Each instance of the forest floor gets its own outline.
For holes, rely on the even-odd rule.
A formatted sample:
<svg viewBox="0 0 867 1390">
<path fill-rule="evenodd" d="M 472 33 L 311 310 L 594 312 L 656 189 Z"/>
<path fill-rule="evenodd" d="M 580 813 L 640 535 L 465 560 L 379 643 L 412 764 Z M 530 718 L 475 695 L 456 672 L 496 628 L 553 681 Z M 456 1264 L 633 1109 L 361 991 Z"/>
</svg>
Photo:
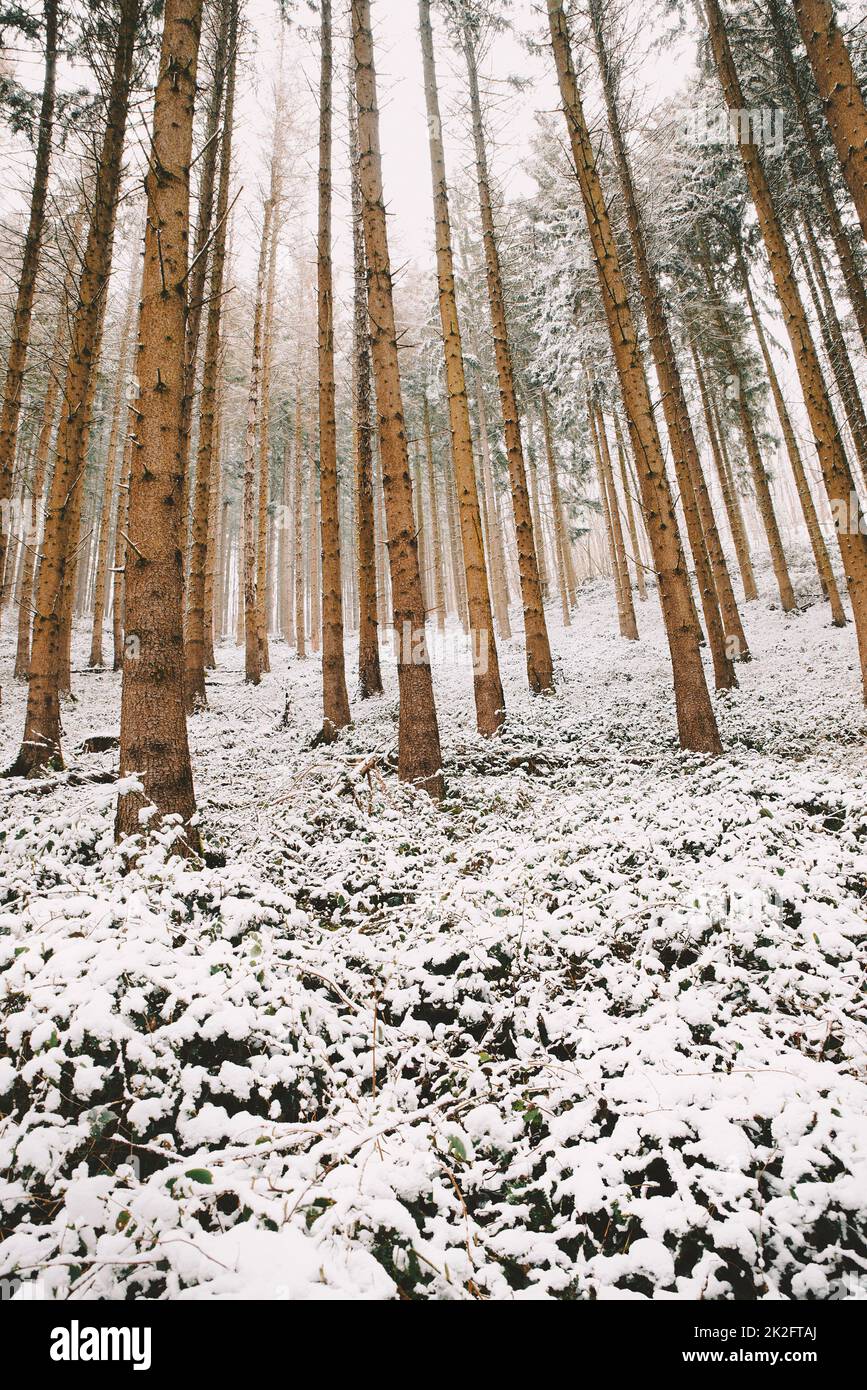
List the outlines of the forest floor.
<svg viewBox="0 0 867 1390">
<path fill-rule="evenodd" d="M 716 701 L 726 754 L 716 761 L 681 753 L 676 744 L 668 660 L 655 596 L 639 607 L 640 643 L 620 642 L 609 585 L 585 587 L 571 628 L 552 627 L 558 692 L 538 700 L 526 693 L 520 635 L 501 652 L 509 722 L 491 745 L 474 734 L 470 668 L 459 663 L 435 668 L 449 798 L 439 809 L 395 780 L 396 680 L 388 669 L 386 697 L 354 706 L 355 726 L 332 748 L 309 746 L 320 720 L 319 668 L 272 642 L 273 671 L 256 690 L 244 686 L 240 650 L 224 645 L 208 688 L 209 709 L 190 722 L 196 785 L 210 867 L 170 858 L 158 844 L 131 871 L 112 841 L 114 786 L 70 781 L 110 770 L 117 753 L 80 754 L 84 738 L 118 731 L 119 677 L 78 671 L 64 717 L 69 774 L 48 784 L 0 783 L 0 957 L 4 972 L 0 1052 L 0 1277 L 36 1281 L 21 1297 L 505 1298 L 867 1298 L 867 1093 L 863 956 L 867 891 L 867 758 L 853 630 L 833 630 L 822 604 L 785 618 L 772 604 L 767 576 L 762 600 L 744 609 L 754 661 L 739 668 L 740 690 Z M 9 765 L 22 727 L 24 690 L 6 681 L 0 713 L 0 762 Z M 0 659 L 12 670 L 8 619 Z"/>
</svg>

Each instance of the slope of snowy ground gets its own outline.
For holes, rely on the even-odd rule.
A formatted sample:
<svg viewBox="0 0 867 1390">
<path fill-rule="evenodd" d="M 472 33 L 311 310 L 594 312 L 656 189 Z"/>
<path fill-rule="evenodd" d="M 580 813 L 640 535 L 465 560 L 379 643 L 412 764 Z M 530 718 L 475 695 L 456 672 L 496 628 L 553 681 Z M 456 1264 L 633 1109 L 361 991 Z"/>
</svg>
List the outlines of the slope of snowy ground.
<svg viewBox="0 0 867 1390">
<path fill-rule="evenodd" d="M 572 629 L 554 628 L 557 695 L 533 700 L 525 691 L 519 638 L 502 652 L 509 724 L 494 746 L 475 737 L 467 666 L 436 667 L 449 800 L 438 810 L 398 785 L 391 763 L 397 733 L 394 672 L 383 700 L 354 705 L 355 727 L 332 749 L 310 748 L 319 713 L 319 668 L 272 644 L 273 672 L 258 691 L 243 686 L 239 652 L 227 645 L 190 734 L 209 865 L 188 865 L 153 847 L 131 872 L 112 843 L 112 786 L 0 783 L 0 959 L 3 963 L 0 1062 L 0 1277 L 35 1280 L 43 1297 L 484 1298 L 819 1298 L 867 1296 L 867 1105 L 863 965 L 867 881 L 865 731 L 852 629 L 836 632 L 819 604 L 786 619 L 765 600 L 744 610 L 755 661 L 740 669 L 741 689 L 717 704 L 727 754 L 715 762 L 677 751 L 666 653 L 655 598 L 640 607 L 641 643 L 618 640 L 609 586 L 585 587 Z M 85 776 L 110 769 L 115 754 L 75 753 L 86 736 L 118 730 L 118 678 L 81 672 L 65 720 L 69 767 Z M 24 692 L 5 682 L 0 753 L 8 764 L 20 735 Z"/>
</svg>

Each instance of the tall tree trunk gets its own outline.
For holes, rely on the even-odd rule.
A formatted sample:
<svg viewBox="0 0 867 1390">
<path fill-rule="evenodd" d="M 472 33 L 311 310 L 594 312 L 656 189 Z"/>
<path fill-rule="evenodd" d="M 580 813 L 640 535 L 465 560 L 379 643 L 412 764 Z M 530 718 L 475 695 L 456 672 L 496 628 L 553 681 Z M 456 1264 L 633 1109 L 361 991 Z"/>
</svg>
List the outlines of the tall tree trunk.
<svg viewBox="0 0 867 1390">
<path fill-rule="evenodd" d="M 673 500 L 665 471 L 663 454 L 626 286 L 576 82 L 562 0 L 547 0 L 555 63 L 576 172 L 578 176 L 625 409 L 639 472 L 639 481 L 671 657 L 680 744 L 689 750 L 720 753 L 721 745 L 700 654 L 699 639 Z"/>
<path fill-rule="evenodd" d="M 27 707 L 22 745 L 12 769 L 13 774 L 26 775 L 51 764 L 62 767 L 59 675 L 63 651 L 63 613 L 66 583 L 73 571 L 81 511 L 90 409 L 94 389 L 105 298 L 111 266 L 113 238 L 140 0 L 124 0 L 120 10 L 106 118 L 91 205 L 91 214 L 72 324 L 54 469 L 48 496 L 42 552 L 36 592 Z"/>
<path fill-rule="evenodd" d="M 245 681 L 259 685 L 262 673 L 259 634 L 257 592 L 257 522 L 256 497 L 257 427 L 259 420 L 264 301 L 273 205 L 269 197 L 265 204 L 259 259 L 253 329 L 253 339 L 244 456 L 243 493 L 243 586 L 245 649 Z"/>
<path fill-rule="evenodd" d="M 116 463 L 122 428 L 126 434 L 128 359 L 129 345 L 135 308 L 135 298 L 138 287 L 138 268 L 136 263 L 131 272 L 129 293 L 121 329 L 108 450 L 106 461 L 98 540 L 98 555 L 93 604 L 92 625 L 89 665 L 95 669 L 103 666 L 103 627 L 105 616 L 106 585 L 110 536 L 110 526 L 114 500 Z"/>
<path fill-rule="evenodd" d="M 383 690 L 379 650 L 372 423 L 372 414 L 366 278 L 367 271 L 359 178 L 358 121 L 354 74 L 354 57 L 351 53 L 348 101 L 354 271 L 353 370 L 356 557 L 358 578 L 359 646 L 358 651 L 359 695 L 363 699 L 381 694 Z"/>
<path fill-rule="evenodd" d="M 794 0 L 794 9 L 844 178 L 858 214 L 863 233 L 867 238 L 867 109 L 843 38 L 837 25 L 833 6 L 829 0 Z"/>
<path fill-rule="evenodd" d="M 434 591 L 434 609 L 436 613 L 438 630 L 442 633 L 445 627 L 446 607 L 443 560 L 441 517 L 440 506 L 437 494 L 435 463 L 428 397 L 425 393 L 423 400 L 423 423 L 428 486 L 431 511 Z"/>
<path fill-rule="evenodd" d="M 425 620 L 413 523 L 412 493 L 408 463 L 383 190 L 378 108 L 369 0 L 352 0 L 351 8 L 359 121 L 359 171 L 368 268 L 368 303 L 372 337 L 372 358 L 375 377 L 393 600 L 393 622 L 398 641 L 399 721 L 399 777 L 426 789 L 436 800 L 444 791 L 439 733 L 425 633 Z"/>
<path fill-rule="evenodd" d="M 448 190 L 430 12 L 430 0 L 419 0 L 419 12 L 435 223 L 438 291 L 454 468 L 472 650 L 477 729 L 485 738 L 495 734 L 505 719 L 505 703 L 500 675 L 483 540 L 460 326 L 457 304 Z"/>
<path fill-rule="evenodd" d="M 704 273 L 719 334 L 721 346 L 732 378 L 737 386 L 737 407 L 740 426 L 748 459 L 760 517 L 764 528 L 782 606 L 784 612 L 792 611 L 797 605 L 767 474 L 762 457 L 751 409 L 745 390 L 744 374 L 734 349 L 731 329 L 721 295 L 718 290 L 707 250 L 703 245 L 697 257 Z"/>
<path fill-rule="evenodd" d="M 544 610 L 538 549 L 543 537 L 535 537 L 521 434 L 498 245 L 494 223 L 490 181 L 479 91 L 476 53 L 469 27 L 464 26 L 463 41 L 469 83 L 478 190 L 485 250 L 488 292 L 512 498 L 524 619 L 527 671 L 530 689 L 537 694 L 553 689 L 553 667 Z"/>
<path fill-rule="evenodd" d="M 619 504 L 613 477 L 609 447 L 602 412 L 588 390 L 587 402 L 591 436 L 596 457 L 600 491 L 608 532 L 621 636 L 632 641 L 638 640 L 639 636 L 626 561 Z"/>
<path fill-rule="evenodd" d="M 217 384 L 221 360 L 222 315 L 227 246 L 237 62 L 239 7 L 238 0 L 224 0 L 228 21 L 226 40 L 225 97 L 214 237 L 210 260 L 210 282 L 199 412 L 199 430 L 193 498 L 191 542 L 185 621 L 185 696 L 187 713 L 206 705 L 204 595 L 208 545 L 207 528 L 215 451 L 218 444 L 217 421 L 218 390 Z M 185 391 L 192 390 L 193 379 L 190 374 L 190 333 L 188 328 L 186 346 L 187 358 Z M 185 424 L 184 449 L 189 452 L 189 427 Z"/>
<path fill-rule="evenodd" d="M 7 539 L 5 510 L 12 493 L 23 378 L 27 360 L 37 277 L 45 231 L 47 195 L 55 112 L 58 27 L 58 0 L 44 0 L 45 38 L 45 65 L 29 217 L 11 327 L 11 341 L 7 360 L 0 420 L 0 612 L 2 608 Z"/>
<path fill-rule="evenodd" d="M 232 80 L 228 74 L 229 66 L 235 68 L 237 40 L 237 0 L 217 0 L 219 19 L 213 56 L 212 77 L 204 126 L 198 186 L 198 211 L 189 276 L 187 324 L 186 329 L 183 440 L 183 489 L 182 529 L 184 548 L 186 554 L 189 522 L 189 503 L 191 484 L 190 453 L 198 353 L 209 261 L 213 263 L 217 248 L 212 243 L 212 227 L 214 219 L 214 198 L 218 156 L 220 152 L 220 118 L 227 82 Z M 227 120 L 232 116 L 227 104 L 221 140 L 232 139 Z M 218 210 L 216 237 L 225 233 Z"/>
<path fill-rule="evenodd" d="M 731 658 L 731 646 L 741 655 L 746 649 L 746 642 L 719 540 L 716 522 L 705 481 L 658 282 L 648 256 L 644 226 L 638 204 L 615 96 L 615 84 L 602 25 L 600 0 L 591 0 L 592 25 L 615 160 L 626 207 L 629 231 L 648 328 L 651 352 L 661 390 L 664 417 L 669 435 L 712 657 L 717 689 L 732 689 L 737 683 Z M 729 619 L 724 628 L 723 609 Z"/>
<path fill-rule="evenodd" d="M 63 368 L 63 349 L 67 334 L 74 278 L 71 263 L 65 276 L 54 330 L 40 431 L 36 450 L 31 498 L 29 535 L 25 553 L 19 604 L 17 642 L 14 677 L 23 681 L 29 677 L 31 629 L 33 620 L 33 587 L 39 542 L 39 523 L 53 435 L 56 421 L 61 372 Z M 75 218 L 71 240 L 72 247 L 77 246 L 83 218 L 80 211 Z"/>
<path fill-rule="evenodd" d="M 332 742 L 339 731 L 349 725 L 351 718 L 345 671 L 344 632 L 336 436 L 332 248 L 332 105 L 333 73 L 331 0 L 321 0 L 321 54 L 318 210 L 318 398 L 319 410 L 322 612 L 322 662 L 323 724 L 319 737 L 322 742 Z"/>
<path fill-rule="evenodd" d="M 699 390 L 708 438 L 715 465 L 741 576 L 745 599 L 748 603 L 758 598 L 749 545 L 738 496 L 730 477 L 721 439 L 715 423 L 712 404 L 695 342 L 690 331 L 689 336 L 690 350 Z"/>
<path fill-rule="evenodd" d="M 858 643 L 864 697 L 867 701 L 867 538 L 859 529 L 841 523 L 840 508 L 847 516 L 854 485 L 823 379 L 820 364 L 796 281 L 789 251 L 776 212 L 757 145 L 745 142 L 739 146 L 793 352 L 831 507 L 837 516 L 837 536 L 848 585 Z M 704 0 L 716 65 L 729 109 L 743 109 L 745 104 L 718 0 Z M 824 0 L 797 0 L 796 10 L 813 14 L 822 9 Z M 862 140 L 861 155 L 867 161 L 867 147 Z M 863 171 L 860 186 L 864 189 Z"/>
<path fill-rule="evenodd" d="M 133 446 L 133 435 L 128 433 L 125 446 L 117 500 L 115 527 L 113 567 L 113 592 L 112 607 L 113 671 L 123 670 L 123 634 L 125 599 L 125 574 L 127 551 L 128 508 L 129 484 Z"/>
<path fill-rule="evenodd" d="M 283 118 L 282 96 L 278 98 L 272 165 L 270 197 L 272 211 L 262 331 L 258 487 L 256 559 L 257 628 L 262 672 L 270 672 L 268 596 L 269 569 L 268 554 L 271 449 L 270 416 L 272 341 L 277 252 L 282 192 L 282 143 L 281 126 Z"/>
<path fill-rule="evenodd" d="M 632 485 L 627 464 L 626 450 L 618 411 L 614 411 L 615 433 L 619 467 L 626 508 L 628 526 L 633 554 L 633 561 L 639 598 L 642 602 L 647 600 L 647 592 L 638 527 L 636 519 Z"/>
<path fill-rule="evenodd" d="M 294 506 L 293 544 L 295 585 L 294 591 L 296 656 L 301 659 L 306 659 L 305 571 L 304 560 L 303 531 L 304 484 L 303 471 L 304 448 L 301 391 L 301 370 L 299 361 L 296 383 L 295 410 Z"/>
<path fill-rule="evenodd" d="M 833 624 L 838 627 L 846 625 L 846 619 L 827 549 L 824 540 L 791 420 L 782 392 L 753 294 L 748 269 L 740 246 L 736 244 L 735 249 L 740 276 L 755 334 L 760 348 L 781 428 L 822 589 L 830 604 Z"/>
<path fill-rule="evenodd" d="M 190 188 L 189 183 L 202 0 L 166 0 L 148 172 L 146 178 L 147 214 L 138 361 L 138 423 L 130 479 L 126 580 L 126 633 L 121 705 L 120 774 L 138 776 L 142 789 L 119 795 L 116 823 L 117 838 L 142 832 L 141 812 L 153 805 L 158 823 L 176 815 L 184 828 L 178 847 L 184 852 L 199 849 L 199 831 L 191 822 L 196 810 L 185 714 L 183 615 L 184 566 L 182 541 L 183 447 Z"/>
<path fill-rule="evenodd" d="M 554 525 L 558 580 L 564 624 L 571 625 L 570 609 L 572 598 L 569 589 L 564 520 L 550 420 L 547 396 L 543 390 L 540 396 L 540 411 L 548 470 Z"/>
<path fill-rule="evenodd" d="M 786 83 L 793 98 L 802 130 L 814 181 L 827 219 L 831 237 L 864 347 L 867 349 L 867 290 L 855 260 L 852 244 L 845 229 L 808 103 L 802 88 L 780 8 L 780 0 L 768 0 L 768 13 L 774 31 L 776 52 L 783 67 Z"/>
<path fill-rule="evenodd" d="M 803 273 L 813 305 L 823 345 L 840 397 L 863 479 L 867 485 L 867 418 L 849 354 L 825 273 L 820 249 L 808 220 L 804 216 L 803 221 L 806 243 L 806 250 L 795 225 L 794 236 L 799 252 Z"/>
</svg>

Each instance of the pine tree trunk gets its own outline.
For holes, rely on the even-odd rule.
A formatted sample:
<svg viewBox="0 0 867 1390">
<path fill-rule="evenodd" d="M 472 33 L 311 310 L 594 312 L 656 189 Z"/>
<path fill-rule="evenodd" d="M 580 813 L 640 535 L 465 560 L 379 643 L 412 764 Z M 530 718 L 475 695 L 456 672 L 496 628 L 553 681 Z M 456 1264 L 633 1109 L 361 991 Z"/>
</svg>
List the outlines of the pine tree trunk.
<svg viewBox="0 0 867 1390">
<path fill-rule="evenodd" d="M 627 465 L 626 452 L 619 416 L 615 410 L 614 415 L 615 433 L 619 467 L 626 508 L 628 526 L 633 554 L 633 561 L 639 598 L 643 603 L 647 598 L 647 592 L 642 554 L 633 498 L 632 487 Z"/>
<path fill-rule="evenodd" d="M 867 418 L 847 347 L 825 274 L 821 252 L 808 220 L 805 216 L 803 220 L 806 242 L 806 251 L 796 226 L 794 230 L 795 241 L 800 253 L 801 266 L 813 305 L 824 349 L 844 410 L 862 477 L 867 485 Z"/>
<path fill-rule="evenodd" d="M 738 497 L 732 482 L 723 450 L 723 443 L 714 419 L 713 408 L 695 343 L 690 332 L 690 349 L 701 399 L 706 428 L 729 524 L 741 577 L 745 600 L 749 602 L 759 598 L 753 570 L 749 544 Z"/>
<path fill-rule="evenodd" d="M 789 572 L 778 521 L 746 391 L 743 371 L 735 354 L 731 330 L 706 250 L 701 248 L 698 258 L 705 276 L 722 348 L 731 376 L 737 387 L 737 410 L 760 516 L 764 528 L 783 611 L 788 612 L 796 608 L 797 604 Z"/>
<path fill-rule="evenodd" d="M 616 491 L 603 415 L 588 390 L 587 405 L 591 436 L 595 453 L 600 490 L 608 534 L 617 603 L 619 625 L 621 636 L 630 641 L 638 640 L 639 636 L 626 561 L 619 504 Z"/>
<path fill-rule="evenodd" d="M 299 367 L 296 385 L 295 412 L 294 506 L 294 521 L 293 544 L 295 584 L 294 591 L 296 655 L 299 659 L 306 659 L 305 572 L 303 538 L 303 509 L 304 501 L 303 456 L 304 450 L 301 393 L 301 375 Z"/>
<path fill-rule="evenodd" d="M 359 624 L 358 668 L 360 698 L 365 699 L 382 693 L 383 689 L 379 655 L 376 533 L 375 518 L 371 388 L 366 279 L 367 268 L 358 163 L 358 121 L 354 82 L 354 58 L 352 54 L 349 87 L 349 117 L 354 281 L 354 320 L 353 371 L 355 481 L 355 513 Z"/>
<path fill-rule="evenodd" d="M 30 661 L 30 640 L 33 617 L 33 589 L 39 543 L 39 522 L 57 413 L 60 379 L 63 368 L 63 350 L 70 314 L 73 276 L 70 264 L 65 276 L 53 337 L 40 431 L 36 450 L 30 512 L 30 521 L 19 600 L 17 642 L 14 675 L 15 679 L 28 680 Z M 82 217 L 80 212 L 75 219 L 71 239 L 71 246 L 77 245 L 80 236 Z"/>
<path fill-rule="evenodd" d="M 131 283 L 120 336 L 119 353 L 112 409 L 111 427 L 106 462 L 98 540 L 98 554 L 93 606 L 89 664 L 91 668 L 101 668 L 103 664 L 103 625 L 105 617 L 105 607 L 110 525 L 114 500 L 116 464 L 122 426 L 125 434 L 127 408 L 126 389 L 128 374 L 128 352 L 135 306 L 135 297 L 137 289 L 137 265 L 131 273 Z"/>
<path fill-rule="evenodd" d="M 352 0 L 351 8 L 359 124 L 359 171 L 368 266 L 368 300 L 373 368 L 375 377 L 392 587 L 394 628 L 398 638 L 398 676 L 400 697 L 398 758 L 400 779 L 419 785 L 436 799 L 443 795 L 442 760 L 430 665 L 427 653 L 424 614 L 413 521 L 412 495 L 404 421 L 383 188 L 378 109 L 369 0 Z"/>
<path fill-rule="evenodd" d="M 505 704 L 500 674 L 482 532 L 461 334 L 456 294 L 450 211 L 430 13 L 430 0 L 419 0 L 419 9 L 436 237 L 438 291 L 458 512 L 473 659 L 474 690 L 478 731 L 484 737 L 494 736 L 505 719 Z"/>
<path fill-rule="evenodd" d="M 664 466 L 664 458 L 617 249 L 576 82 L 562 0 L 547 0 L 555 63 L 576 172 L 578 176 L 634 452 L 671 657 L 680 745 L 688 750 L 720 753 L 721 745 L 700 655 L 699 639 L 674 506 Z"/>
<path fill-rule="evenodd" d="M 863 233 L 867 238 L 867 109 L 843 37 L 840 32 L 830 0 L 794 0 L 794 9 L 843 175 L 859 217 Z"/>
<path fill-rule="evenodd" d="M 622 131 L 600 11 L 600 0 L 591 0 L 592 26 L 614 155 L 625 204 L 631 244 L 649 333 L 650 348 L 661 391 L 663 409 L 693 557 L 718 690 L 735 688 L 737 683 L 726 637 L 734 644 L 739 655 L 747 646 L 719 542 L 716 523 L 706 486 L 658 282 L 647 252 L 645 233 Z M 724 601 L 732 627 L 724 629 L 722 611 Z"/>
<path fill-rule="evenodd" d="M 155 806 L 157 823 L 176 815 L 184 829 L 177 848 L 189 853 L 199 850 L 199 830 L 190 823 L 196 811 L 186 725 L 184 686 L 182 500 L 190 171 L 202 0 L 166 0 L 158 78 L 154 106 L 150 166 L 146 177 L 147 221 L 139 330 L 137 430 L 130 479 L 126 577 L 126 630 L 121 709 L 120 775 L 137 775 L 143 790 L 119 795 L 116 824 L 116 837 L 141 833 L 140 811 Z"/>
<path fill-rule="evenodd" d="M 547 397 L 543 390 L 540 397 L 540 410 L 547 461 L 554 522 L 556 555 L 559 587 L 564 624 L 571 625 L 570 607 L 572 599 L 570 594 L 568 581 L 564 519 L 550 421 Z"/>
<path fill-rule="evenodd" d="M 867 701 L 867 538 L 857 527 L 842 525 L 841 510 L 848 516 L 854 484 L 829 401 L 818 357 L 796 282 L 790 256 L 777 216 L 759 150 L 754 144 L 740 144 L 740 151 L 769 259 L 777 295 L 781 305 L 824 478 L 829 502 L 837 517 L 837 536 L 848 585 L 857 636 L 864 697 Z M 730 49 L 718 0 L 704 0 L 716 64 L 729 108 L 743 109 L 745 103 Z M 824 0 L 797 0 L 797 13 L 815 15 L 825 10 Z M 860 152 L 862 160 L 867 160 L 867 117 Z M 833 133 L 842 129 L 835 115 L 830 121 Z M 859 166 L 862 193 L 866 165 L 862 162 Z M 852 174 L 858 161 L 846 165 Z M 835 101 L 835 111 L 839 112 L 839 92 Z"/>
<path fill-rule="evenodd" d="M 538 693 L 553 689 L 553 666 L 545 617 L 538 550 L 543 538 L 535 537 L 517 403 L 499 253 L 493 216 L 490 183 L 479 92 L 476 54 L 469 28 L 465 26 L 463 35 L 470 94 L 478 190 L 484 240 L 489 301 L 509 472 L 523 607 L 528 681 L 531 691 Z"/>
<path fill-rule="evenodd" d="M 257 607 L 257 628 L 260 653 L 260 666 L 263 673 L 270 672 L 268 594 L 269 571 L 268 556 L 271 446 L 270 423 L 271 363 L 277 248 L 282 190 L 282 150 L 280 130 L 283 119 L 282 98 L 278 98 L 275 139 L 272 161 L 270 200 L 272 211 L 262 335 L 261 397 L 260 406 L 257 532 L 256 548 L 257 560 L 256 583 Z"/>
<path fill-rule="evenodd" d="M 34 613 L 28 697 L 22 746 L 11 771 L 23 776 L 49 765 L 61 766 L 60 674 L 64 653 L 64 611 L 67 607 L 67 583 L 73 577 L 83 493 L 89 416 L 95 382 L 106 290 L 111 268 L 112 245 L 128 109 L 139 0 L 124 0 L 119 17 L 106 119 L 91 204 L 91 216 L 70 332 L 70 351 L 66 371 L 54 469 L 49 490 Z"/>
<path fill-rule="evenodd" d="M 743 287 L 755 334 L 760 348 L 792 470 L 805 523 L 813 552 L 821 587 L 830 604 L 834 626 L 845 626 L 846 619 L 827 549 L 824 541 L 789 413 L 785 403 L 753 294 L 747 266 L 740 247 L 736 246 L 737 261 Z"/>
<path fill-rule="evenodd" d="M 45 38 L 45 65 L 28 225 L 25 240 L 11 327 L 11 341 L 7 359 L 0 422 L 0 615 L 5 597 L 5 569 L 7 540 L 5 507 L 12 495 L 14 469 L 24 374 L 27 361 L 36 284 L 45 232 L 47 196 L 55 113 L 58 24 L 58 0 L 44 0 Z"/>
<path fill-rule="evenodd" d="M 253 341 L 245 439 L 243 486 L 243 577 L 245 656 L 245 679 L 247 683 L 258 685 L 261 679 L 261 652 L 259 640 L 257 589 L 257 521 L 256 498 L 257 428 L 259 422 L 260 400 L 260 380 L 262 353 L 265 284 L 270 243 L 270 231 L 273 206 L 269 198 L 265 204 L 259 258 L 253 330 Z"/>
<path fill-rule="evenodd" d="M 331 0 L 321 0 L 321 51 L 318 230 L 318 334 L 321 541 L 323 725 L 319 737 L 324 742 L 332 742 L 339 731 L 349 725 L 351 718 L 345 671 L 344 632 L 336 434 L 332 250 L 332 104 L 333 72 Z"/>
<path fill-rule="evenodd" d="M 847 292 L 865 349 L 867 349 L 867 291 L 855 260 L 851 241 L 845 229 L 807 100 L 803 92 L 779 6 L 779 0 L 768 0 L 768 13 L 774 31 L 776 53 L 783 66 L 787 86 L 793 98 L 800 123 L 813 177 L 824 211 Z"/>
<path fill-rule="evenodd" d="M 429 404 L 426 394 L 423 398 L 423 421 L 428 487 L 431 511 L 434 591 L 433 597 L 438 629 L 441 634 L 445 630 L 446 602 L 444 576 L 440 503 L 438 498 Z"/>
<path fill-rule="evenodd" d="M 182 528 L 185 554 L 190 523 L 189 502 L 192 483 L 190 464 L 190 452 L 198 352 L 209 262 L 212 267 L 216 252 L 216 238 L 222 234 L 225 243 L 225 230 L 217 210 L 217 227 L 211 244 L 218 154 L 222 164 L 221 143 L 232 138 L 229 123 L 232 115 L 227 101 L 221 141 L 220 134 L 220 115 L 227 83 L 233 81 L 228 72 L 236 63 L 238 0 L 217 0 L 219 19 L 213 58 L 213 79 L 209 92 L 199 164 L 198 211 L 189 276 L 185 355 L 185 378 L 183 436 L 184 498 L 182 512 Z"/>
<path fill-rule="evenodd" d="M 208 562 L 208 519 L 215 454 L 219 438 L 217 428 L 218 391 L 217 385 L 221 359 L 222 310 L 226 263 L 236 81 L 239 13 L 238 0 L 223 0 L 229 24 L 226 37 L 225 92 L 214 236 L 210 259 L 210 281 L 199 411 L 199 422 L 184 633 L 185 657 L 185 697 L 187 714 L 206 706 L 205 574 Z M 186 346 L 187 360 L 185 391 L 191 390 L 190 361 L 191 341 L 188 329 Z M 185 451 L 189 453 L 189 425 L 185 423 Z"/>
</svg>

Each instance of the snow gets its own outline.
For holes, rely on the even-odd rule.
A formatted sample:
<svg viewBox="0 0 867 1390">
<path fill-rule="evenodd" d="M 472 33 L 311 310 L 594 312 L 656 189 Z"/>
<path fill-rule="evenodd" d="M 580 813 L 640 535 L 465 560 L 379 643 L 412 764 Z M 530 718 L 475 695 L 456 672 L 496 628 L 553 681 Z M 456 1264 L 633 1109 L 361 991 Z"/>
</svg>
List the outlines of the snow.
<svg viewBox="0 0 867 1390">
<path fill-rule="evenodd" d="M 209 709 L 189 724 L 208 864 L 181 862 L 158 836 L 132 869 L 112 840 L 114 786 L 0 782 L 0 967 L 3 973 L 0 1147 L 1 1277 L 34 1270 L 52 1298 L 822 1298 L 853 1296 L 867 1267 L 867 1102 L 863 974 L 867 877 L 867 769 L 853 630 L 835 631 L 819 603 L 786 617 L 765 597 L 743 609 L 754 661 L 739 668 L 740 690 L 716 701 L 726 754 L 716 762 L 677 750 L 666 650 L 654 594 L 639 607 L 640 643 L 620 642 L 609 586 L 585 585 L 572 629 L 550 612 L 558 692 L 540 700 L 526 693 L 520 637 L 501 649 L 509 722 L 494 745 L 475 735 L 467 666 L 435 669 L 449 796 L 439 809 L 395 780 L 396 679 L 388 668 L 386 697 L 354 706 L 355 726 L 332 748 L 309 746 L 320 722 L 318 665 L 272 642 L 272 672 L 257 691 L 244 686 L 240 651 L 223 644 L 208 686 Z M 116 754 L 72 754 L 92 730 L 118 727 L 118 677 L 76 670 L 77 701 L 64 708 L 66 750 L 79 772 L 105 772 Z M 11 760 L 22 725 L 23 690 L 7 683 L 0 718 L 3 762 Z M 806 566 L 795 571 L 805 600 L 812 582 Z"/>
</svg>

